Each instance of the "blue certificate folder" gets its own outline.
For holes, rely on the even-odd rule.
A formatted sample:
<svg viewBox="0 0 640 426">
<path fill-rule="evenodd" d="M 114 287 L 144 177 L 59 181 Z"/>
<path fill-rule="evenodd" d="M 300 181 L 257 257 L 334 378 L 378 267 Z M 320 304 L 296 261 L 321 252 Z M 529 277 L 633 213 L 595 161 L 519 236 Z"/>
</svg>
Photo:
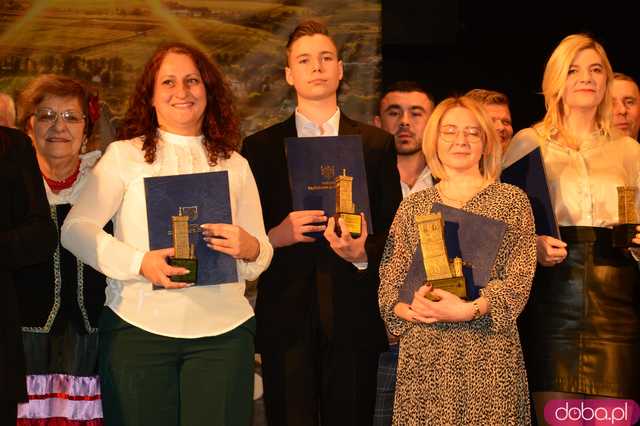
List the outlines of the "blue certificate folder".
<svg viewBox="0 0 640 426">
<path fill-rule="evenodd" d="M 536 235 L 547 235 L 556 238 L 560 238 L 559 231 L 549 191 L 548 182 L 545 174 L 541 149 L 537 147 L 530 152 L 504 169 L 501 174 L 500 180 L 518 187 L 526 193 L 530 201 L 534 218 Z"/>
<path fill-rule="evenodd" d="M 361 137 L 356 134 L 347 136 L 325 137 L 285 138 L 285 144 L 293 206 L 293 210 L 324 210 L 327 217 L 334 215 L 336 208 L 335 179 L 337 175 L 345 173 L 353 178 L 352 197 L 356 213 L 364 212 L 367 221 L 369 234 L 373 234 L 363 150 Z M 310 233 L 307 235 L 318 238 L 322 237 L 322 233 Z"/>
<path fill-rule="evenodd" d="M 236 262 L 231 256 L 209 249 L 204 242 L 199 225 L 206 223 L 232 223 L 230 203 L 228 171 L 221 171 L 171 176 L 151 177 L 144 179 L 147 213 L 149 244 L 150 250 L 172 247 L 173 243 L 171 234 L 172 228 L 171 216 L 178 215 L 181 207 L 184 214 L 190 216 L 190 243 L 195 244 L 195 254 L 198 261 L 198 268 L 196 285 L 208 285 L 233 282 L 237 282 Z"/>
<path fill-rule="evenodd" d="M 472 300 L 479 296 L 479 288 L 485 287 L 488 283 L 495 260 L 507 229 L 507 223 L 444 205 L 436 202 L 432 207 L 432 212 L 441 212 L 445 222 L 445 242 L 449 259 L 460 256 L 466 264 L 463 268 L 467 289 L 467 293 Z M 406 303 L 411 303 L 415 291 L 427 281 L 420 243 L 418 243 L 417 248 L 413 256 L 412 261 L 403 286 L 400 290 L 399 301 Z"/>
</svg>

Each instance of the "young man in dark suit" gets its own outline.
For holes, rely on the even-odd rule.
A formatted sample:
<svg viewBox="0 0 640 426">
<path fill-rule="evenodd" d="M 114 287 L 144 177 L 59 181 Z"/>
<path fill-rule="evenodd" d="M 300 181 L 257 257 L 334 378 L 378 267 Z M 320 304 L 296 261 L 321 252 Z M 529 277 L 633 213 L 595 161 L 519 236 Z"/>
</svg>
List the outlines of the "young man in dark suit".
<svg viewBox="0 0 640 426">
<path fill-rule="evenodd" d="M 338 109 L 336 92 L 343 75 L 343 64 L 339 59 L 336 46 L 324 25 L 314 21 L 301 23 L 290 35 L 287 50 L 286 81 L 297 90 L 297 109 L 289 119 L 248 137 L 244 142 L 242 153 L 249 161 L 259 189 L 265 224 L 275 251 L 270 268 L 261 275 L 256 306 L 258 350 L 262 355 L 267 420 L 270 425 L 371 425 L 374 405 L 378 354 L 386 349 L 387 341 L 377 302 L 378 268 L 388 230 L 401 198 L 393 137 L 382 130 L 349 119 Z M 284 146 L 285 137 L 331 136 L 360 134 L 362 138 L 373 229 L 373 236 L 365 232 L 358 238 L 351 238 L 348 232 L 337 238 L 334 230 L 334 219 L 326 217 L 323 211 L 293 211 Z M 319 231 L 325 233 L 322 238 L 314 239 L 304 234 Z"/>
</svg>

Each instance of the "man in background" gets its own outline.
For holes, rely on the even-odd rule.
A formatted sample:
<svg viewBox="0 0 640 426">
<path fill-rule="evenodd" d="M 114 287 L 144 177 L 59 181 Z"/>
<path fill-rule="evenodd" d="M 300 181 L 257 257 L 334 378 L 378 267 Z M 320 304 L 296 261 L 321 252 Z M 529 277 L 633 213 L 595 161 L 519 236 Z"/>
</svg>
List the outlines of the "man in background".
<svg viewBox="0 0 640 426">
<path fill-rule="evenodd" d="M 432 185 L 431 174 L 422 151 L 422 141 L 424 129 L 434 107 L 433 99 L 418 83 L 409 81 L 402 81 L 393 84 L 384 92 L 379 104 L 379 114 L 374 117 L 374 125 L 394 135 L 394 140 L 397 153 L 397 165 L 400 176 L 403 197 L 426 188 Z"/>
<path fill-rule="evenodd" d="M 485 108 L 492 120 L 499 137 L 504 152 L 514 133 L 513 129 L 508 97 L 504 94 L 496 91 L 481 89 L 472 89 L 464 95 L 468 96 L 481 103 Z"/>
<path fill-rule="evenodd" d="M 630 77 L 621 73 L 614 73 L 614 80 L 612 86 L 613 110 L 613 125 L 624 134 L 638 141 L 638 135 L 640 127 L 640 95 L 637 83 Z"/>
</svg>

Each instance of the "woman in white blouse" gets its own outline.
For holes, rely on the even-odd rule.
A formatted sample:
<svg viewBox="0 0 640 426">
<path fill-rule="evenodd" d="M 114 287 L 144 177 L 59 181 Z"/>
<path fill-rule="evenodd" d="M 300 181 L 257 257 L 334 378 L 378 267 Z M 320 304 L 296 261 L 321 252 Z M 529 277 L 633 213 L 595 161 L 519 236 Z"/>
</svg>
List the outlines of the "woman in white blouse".
<svg viewBox="0 0 640 426">
<path fill-rule="evenodd" d="M 638 399 L 640 394 L 640 279 L 638 265 L 628 252 L 612 247 L 611 226 L 618 221 L 617 186 L 638 186 L 640 182 L 640 145 L 630 138 L 617 135 L 611 124 L 610 88 L 613 77 L 612 69 L 602 46 L 587 35 L 578 34 L 566 37 L 553 52 L 546 66 L 543 79 L 543 90 L 547 111 L 543 120 L 532 128 L 523 130 L 514 137 L 512 145 L 536 143 L 541 148 L 555 214 L 560 228 L 561 240 L 543 235 L 537 236 L 537 256 L 539 264 L 528 307 L 522 320 L 522 331 L 528 372 L 538 420 L 542 422 L 545 403 L 553 399 L 577 399 L 599 397 L 630 398 Z M 640 244 L 640 228 L 634 242 Z"/>
<path fill-rule="evenodd" d="M 254 279 L 269 266 L 273 251 L 265 233 L 257 188 L 248 164 L 237 152 L 239 140 L 238 122 L 233 113 L 230 91 L 220 71 L 203 53 L 187 45 L 175 43 L 158 49 L 146 65 L 137 83 L 124 123 L 123 140 L 112 143 L 92 173 L 82 194 L 67 217 L 62 229 L 62 244 L 84 261 L 107 275 L 106 307 L 100 322 L 100 370 L 105 421 L 107 425 L 249 425 L 252 409 L 254 313 L 244 295 L 245 281 Z M 196 287 L 170 281 L 169 276 L 185 274 L 186 270 L 168 265 L 166 257 L 173 255 L 173 248 L 149 251 L 144 185 L 144 177 L 187 174 L 223 170 L 228 172 L 233 224 L 203 224 L 203 236 L 209 248 L 234 257 L 237 261 L 238 282 Z M 111 219 L 114 224 L 114 237 L 102 231 L 102 226 Z M 170 290 L 154 291 L 151 283 Z"/>
</svg>

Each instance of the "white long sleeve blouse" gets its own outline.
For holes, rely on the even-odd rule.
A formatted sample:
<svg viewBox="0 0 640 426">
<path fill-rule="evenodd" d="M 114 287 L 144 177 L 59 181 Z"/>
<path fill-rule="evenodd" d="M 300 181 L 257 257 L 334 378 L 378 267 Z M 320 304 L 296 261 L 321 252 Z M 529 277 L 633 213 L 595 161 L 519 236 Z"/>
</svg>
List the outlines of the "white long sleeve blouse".
<svg viewBox="0 0 640 426">
<path fill-rule="evenodd" d="M 112 142 L 102 158 L 91 172 L 84 189 L 62 226 L 61 244 L 82 260 L 107 276 L 106 305 L 127 322 L 149 332 L 169 337 L 190 338 L 219 335 L 235 328 L 253 316 L 253 310 L 244 295 L 245 281 L 257 278 L 269 265 L 274 251 L 265 233 L 257 187 L 247 161 L 235 151 L 229 159 L 219 159 L 215 166 L 209 166 L 202 136 L 190 137 L 160 131 L 155 160 L 151 165 L 145 162 L 141 138 Z M 260 254 L 254 262 L 237 261 L 238 281 L 232 283 L 167 290 L 153 290 L 150 282 L 139 273 L 143 257 L 149 249 L 145 194 L 143 179 L 149 177 L 228 170 L 232 219 L 234 223 L 259 240 Z M 114 236 L 108 234 L 101 229 L 109 220 L 113 220 Z"/>
</svg>

